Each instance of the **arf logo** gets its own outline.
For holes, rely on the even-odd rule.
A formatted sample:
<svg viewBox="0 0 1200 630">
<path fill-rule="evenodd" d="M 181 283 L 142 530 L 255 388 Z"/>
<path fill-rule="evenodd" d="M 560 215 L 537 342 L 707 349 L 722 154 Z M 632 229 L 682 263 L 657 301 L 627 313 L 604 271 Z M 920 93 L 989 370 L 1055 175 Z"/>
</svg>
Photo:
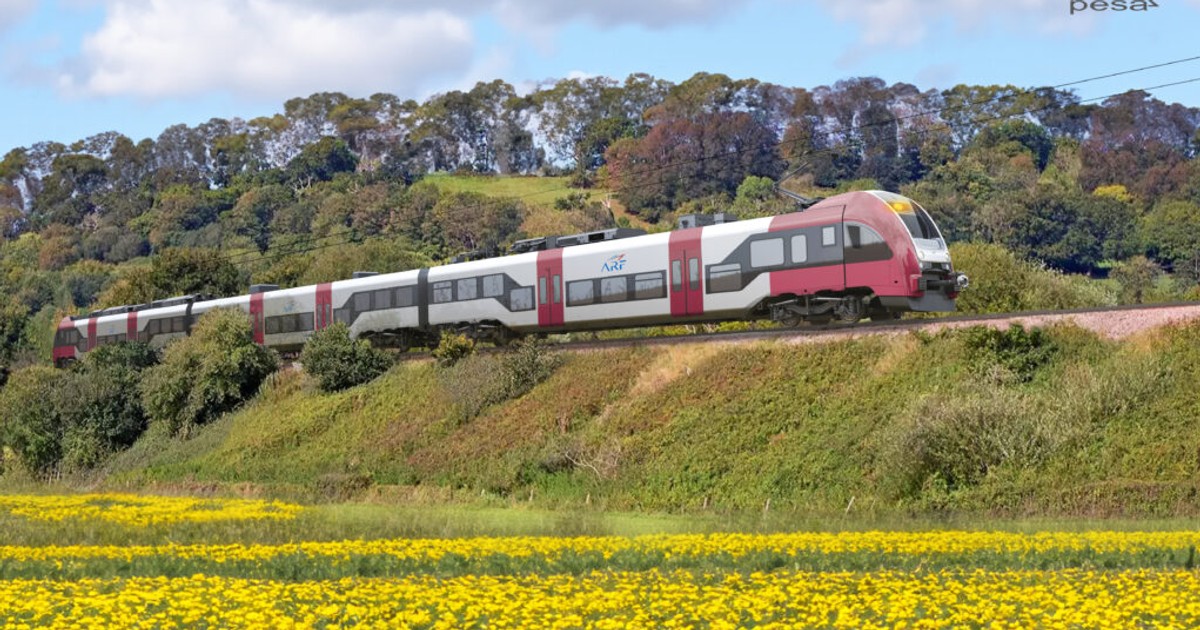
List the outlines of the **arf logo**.
<svg viewBox="0 0 1200 630">
<path fill-rule="evenodd" d="M 602 266 L 602 271 L 607 272 L 614 272 L 623 270 L 627 261 L 626 254 L 622 253 L 623 254 L 612 255 Z"/>
</svg>

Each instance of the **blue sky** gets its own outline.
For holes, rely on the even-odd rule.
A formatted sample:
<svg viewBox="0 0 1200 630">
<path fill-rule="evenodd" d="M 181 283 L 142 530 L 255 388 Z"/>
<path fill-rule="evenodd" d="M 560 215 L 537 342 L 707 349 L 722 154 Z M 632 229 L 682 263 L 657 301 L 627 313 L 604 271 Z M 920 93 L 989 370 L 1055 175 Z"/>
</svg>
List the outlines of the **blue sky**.
<svg viewBox="0 0 1200 630">
<path fill-rule="evenodd" d="M 1069 0 L 387 0 L 0 0 L 0 153 L 46 139 L 67 143 L 112 129 L 140 141 L 178 123 L 194 125 L 214 117 L 247 119 L 281 111 L 284 100 L 321 91 L 340 91 L 357 97 L 383 91 L 419 101 L 436 92 L 468 88 L 477 81 L 500 78 L 525 89 L 537 82 L 576 75 L 624 76 L 638 71 L 678 82 L 701 70 L 809 88 L 854 76 L 878 76 L 889 82 L 910 82 L 923 89 L 975 84 L 1051 85 L 1200 54 L 1195 25 L 1200 24 L 1200 0 L 1154 0 L 1158 7 L 1143 11 L 1072 12 Z M 1075 91 L 1084 99 L 1200 77 L 1200 61 L 1078 86 Z M 1200 83 L 1156 90 L 1160 99 L 1200 107 Z"/>
</svg>

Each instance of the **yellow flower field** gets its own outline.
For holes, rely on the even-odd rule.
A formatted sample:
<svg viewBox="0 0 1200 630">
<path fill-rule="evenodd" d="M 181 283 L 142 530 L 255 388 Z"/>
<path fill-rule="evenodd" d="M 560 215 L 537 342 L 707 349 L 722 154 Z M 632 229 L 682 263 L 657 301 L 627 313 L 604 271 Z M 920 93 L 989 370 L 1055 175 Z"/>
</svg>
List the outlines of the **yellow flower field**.
<svg viewBox="0 0 1200 630">
<path fill-rule="evenodd" d="M 294 518 L 302 508 L 297 505 L 273 501 L 236 499 L 202 499 L 187 497 L 146 496 L 127 494 L 84 494 L 80 495 L 0 495 L 0 510 L 31 519 L 45 521 L 81 520 L 106 521 L 135 527 L 186 522 L 201 522 L 268 519 L 281 520 Z"/>
<path fill-rule="evenodd" d="M 0 583 L 0 625 L 6 628 L 39 627 L 146 627 L 177 628 L 207 626 L 290 628 L 378 627 L 607 628 L 735 627 L 934 628 L 985 625 L 997 628 L 1139 627 L 1186 628 L 1200 624 L 1200 579 L 1194 571 L 1123 571 L 1107 573 L 1073 570 L 1054 572 L 817 573 L 785 572 L 716 575 L 651 570 L 643 572 L 595 572 L 587 575 L 430 577 L 286 582 L 207 577 L 86 580 L 68 582 L 15 580 Z"/>
<path fill-rule="evenodd" d="M 394 538 L 318 541 L 323 534 L 304 507 L 271 501 L 212 500 L 108 494 L 104 495 L 0 497 L 0 510 L 12 525 L 28 518 L 41 541 L 91 540 L 99 521 L 109 541 L 140 539 L 154 544 L 7 544 L 0 547 L 0 628 L 193 627 L 278 628 L 673 628 L 958 628 L 1200 627 L 1200 571 L 1194 570 L 1200 531 L 1133 532 L 878 531 L 757 534 L 737 533 L 577 537 Z M 205 533 L 198 544 L 171 544 L 177 532 Z M 253 542 L 266 533 L 286 543 Z"/>
<path fill-rule="evenodd" d="M 880 531 L 823 533 L 654 535 L 635 537 L 589 537 L 573 538 L 533 537 L 363 540 L 277 544 L 166 545 L 148 546 L 0 546 L 0 559 L 19 561 L 81 559 L 130 559 L 160 556 L 218 561 L 259 561 L 298 555 L 335 561 L 356 556 L 383 556 L 420 562 L 436 562 L 450 555 L 473 561 L 496 556 L 554 561 L 568 555 L 598 554 L 608 559 L 619 553 L 649 554 L 666 559 L 683 558 L 727 557 L 734 560 L 748 555 L 764 553 L 786 556 L 805 554 L 832 555 L 870 554 L 923 556 L 979 553 L 1020 555 L 1089 550 L 1097 553 L 1133 555 L 1153 550 L 1187 550 L 1200 545 L 1200 532 L 1116 532 L 1112 531 L 1024 533 L 950 530 L 919 532 L 884 532 Z"/>
</svg>

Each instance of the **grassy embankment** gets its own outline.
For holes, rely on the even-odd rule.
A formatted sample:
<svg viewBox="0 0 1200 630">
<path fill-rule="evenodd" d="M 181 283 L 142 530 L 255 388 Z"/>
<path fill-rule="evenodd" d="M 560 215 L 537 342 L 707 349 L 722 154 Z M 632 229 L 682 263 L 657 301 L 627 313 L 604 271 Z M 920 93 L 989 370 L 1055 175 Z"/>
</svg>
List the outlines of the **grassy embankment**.
<svg viewBox="0 0 1200 630">
<path fill-rule="evenodd" d="M 104 484 L 112 486 L 159 484 L 262 484 L 280 493 L 337 497 L 371 495 L 429 501 L 476 499 L 530 502 L 545 507 L 599 507 L 628 510 L 760 510 L 830 513 L 843 511 L 876 514 L 953 510 L 979 514 L 1160 516 L 1195 514 L 1200 476 L 1200 399 L 1200 324 L 1116 343 L 1067 326 L 1038 334 L 1000 335 L 969 331 L 931 337 L 904 335 L 809 345 L 767 344 L 622 349 L 571 354 L 548 380 L 518 399 L 489 404 L 489 394 L 506 375 L 497 357 L 476 357 L 448 370 L 423 361 L 402 364 L 377 381 L 336 395 L 318 394 L 301 373 L 281 373 L 247 409 L 214 422 L 187 441 L 149 434 L 107 466 Z"/>
</svg>

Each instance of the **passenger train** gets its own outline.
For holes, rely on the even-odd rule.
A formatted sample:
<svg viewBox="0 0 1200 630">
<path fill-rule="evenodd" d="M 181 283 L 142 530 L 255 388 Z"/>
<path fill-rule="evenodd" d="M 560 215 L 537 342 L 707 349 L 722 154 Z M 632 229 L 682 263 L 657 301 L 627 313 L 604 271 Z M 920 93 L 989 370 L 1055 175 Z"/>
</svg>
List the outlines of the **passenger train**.
<svg viewBox="0 0 1200 630">
<path fill-rule="evenodd" d="M 311 334 L 341 320 L 353 335 L 390 347 L 433 346 L 443 331 L 453 330 L 502 344 L 525 335 L 689 323 L 768 319 L 790 325 L 898 317 L 906 311 L 954 311 L 956 297 L 969 281 L 953 269 L 945 241 L 926 211 L 909 199 L 886 191 L 838 194 L 797 213 L 740 221 L 726 215 L 691 215 L 682 219 L 680 230 L 651 234 L 621 228 L 568 236 L 530 239 L 514 243 L 512 254 L 396 273 L 356 273 L 353 279 L 287 289 L 255 284 L 248 295 L 218 298 L 192 295 L 108 309 L 60 320 L 53 351 L 56 365 L 65 365 L 98 346 L 132 339 L 159 348 L 187 334 L 199 316 L 216 308 L 238 308 L 249 314 L 255 342 L 287 352 L 299 349 Z"/>
</svg>

